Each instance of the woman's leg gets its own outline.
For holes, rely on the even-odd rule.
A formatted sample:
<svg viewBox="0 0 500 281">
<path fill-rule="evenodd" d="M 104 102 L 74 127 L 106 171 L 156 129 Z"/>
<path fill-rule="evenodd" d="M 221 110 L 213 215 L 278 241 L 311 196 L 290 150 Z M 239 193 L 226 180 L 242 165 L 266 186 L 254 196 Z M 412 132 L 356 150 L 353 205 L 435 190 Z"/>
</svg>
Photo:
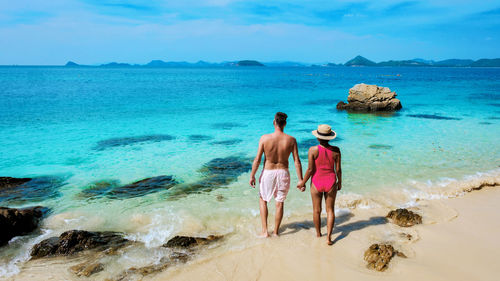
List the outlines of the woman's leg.
<svg viewBox="0 0 500 281">
<path fill-rule="evenodd" d="M 327 214 L 327 241 L 328 245 L 332 245 L 333 243 L 331 239 L 331 236 L 334 225 L 335 217 L 334 208 L 337 190 L 335 185 L 325 196 L 325 202 Z"/>
<path fill-rule="evenodd" d="M 310 189 L 313 206 L 313 220 L 316 230 L 317 237 L 321 237 L 321 215 L 322 193 L 318 192 L 315 186 L 311 182 L 311 187 Z"/>
</svg>

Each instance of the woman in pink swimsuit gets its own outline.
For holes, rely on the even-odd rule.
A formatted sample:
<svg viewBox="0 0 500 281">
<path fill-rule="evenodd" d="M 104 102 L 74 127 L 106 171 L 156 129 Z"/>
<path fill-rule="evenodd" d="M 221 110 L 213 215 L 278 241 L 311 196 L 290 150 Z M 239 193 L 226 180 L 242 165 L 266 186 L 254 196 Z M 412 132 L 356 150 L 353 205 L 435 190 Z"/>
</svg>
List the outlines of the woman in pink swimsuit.
<svg viewBox="0 0 500 281">
<path fill-rule="evenodd" d="M 312 175 L 311 188 L 311 194 L 313 205 L 313 219 L 316 230 L 317 237 L 321 237 L 321 222 L 322 198 L 325 197 L 325 202 L 327 214 L 327 241 L 328 245 L 332 245 L 331 236 L 335 220 L 334 207 L 337 190 L 340 190 L 342 186 L 341 167 L 341 156 L 340 149 L 335 146 L 331 146 L 328 142 L 336 137 L 336 133 L 332 131 L 330 125 L 319 125 L 317 130 L 311 132 L 319 140 L 319 146 L 310 147 L 308 154 L 308 160 L 309 164 L 303 180 L 299 182 L 297 187 L 304 189 L 307 181 Z"/>
</svg>

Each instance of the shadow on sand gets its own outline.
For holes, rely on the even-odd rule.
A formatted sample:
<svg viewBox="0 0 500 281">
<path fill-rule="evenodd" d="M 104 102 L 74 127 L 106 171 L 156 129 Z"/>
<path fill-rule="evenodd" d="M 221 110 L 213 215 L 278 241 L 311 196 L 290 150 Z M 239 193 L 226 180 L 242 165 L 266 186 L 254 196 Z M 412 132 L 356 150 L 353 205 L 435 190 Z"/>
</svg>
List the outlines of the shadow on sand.
<svg viewBox="0 0 500 281">
<path fill-rule="evenodd" d="M 347 213 L 336 216 L 335 221 L 335 226 L 333 230 L 333 234 L 339 233 L 341 234 L 334 239 L 334 243 L 348 236 L 351 232 L 359 230 L 371 226 L 381 225 L 387 223 L 387 219 L 382 216 L 373 216 L 366 220 L 361 220 L 348 223 L 345 223 L 355 216 L 351 213 Z M 314 224 L 312 220 L 304 220 L 306 221 L 295 222 L 283 225 L 281 226 L 282 231 L 282 235 L 286 235 L 293 234 L 301 230 L 306 230 L 314 228 Z M 321 226 L 324 227 L 326 226 L 326 219 L 324 216 L 321 221 Z"/>
</svg>

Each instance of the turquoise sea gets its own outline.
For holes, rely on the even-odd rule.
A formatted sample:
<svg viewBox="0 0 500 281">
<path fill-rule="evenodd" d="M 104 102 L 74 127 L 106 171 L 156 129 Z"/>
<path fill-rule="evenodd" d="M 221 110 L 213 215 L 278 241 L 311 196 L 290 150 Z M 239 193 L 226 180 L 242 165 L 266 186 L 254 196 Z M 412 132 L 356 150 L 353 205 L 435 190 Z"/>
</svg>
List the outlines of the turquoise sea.
<svg viewBox="0 0 500 281">
<path fill-rule="evenodd" d="M 71 229 L 124 231 L 127 238 L 141 242 L 142 249 L 129 254 L 144 264 L 161 258 L 163 252 L 157 248 L 176 234 L 225 234 L 229 245 L 239 245 L 258 231 L 258 192 L 248 186 L 249 172 L 260 135 L 273 131 L 273 115 L 279 110 L 289 115 L 285 131 L 297 138 L 305 170 L 307 149 L 317 144 L 310 132 L 320 124 L 330 124 L 339 136 L 332 142 L 342 150 L 343 190 L 338 198 L 338 208 L 370 207 L 374 205 L 397 206 L 417 204 L 419 198 L 434 199 L 455 195 L 481 182 L 500 182 L 500 68 L 427 68 L 382 67 L 282 68 L 260 67 L 182 68 L 136 68 L 0 67 L 0 176 L 36 178 L 29 190 L 19 195 L 0 195 L 0 206 L 16 207 L 38 205 L 49 207 L 51 212 L 38 233 L 18 238 L 0 250 L 0 275 L 15 275 L 29 256 L 30 247 L 40 240 Z M 347 99 L 349 89 L 357 83 L 376 84 L 396 91 L 404 109 L 394 114 L 361 114 L 338 112 L 335 107 L 338 101 Z M 285 206 L 285 219 L 311 211 L 310 194 L 297 192 L 295 170 L 291 164 L 292 186 Z M 127 184 L 155 176 L 151 182 L 164 188 L 127 188 Z M 116 264 L 130 262 L 124 258 Z"/>
</svg>

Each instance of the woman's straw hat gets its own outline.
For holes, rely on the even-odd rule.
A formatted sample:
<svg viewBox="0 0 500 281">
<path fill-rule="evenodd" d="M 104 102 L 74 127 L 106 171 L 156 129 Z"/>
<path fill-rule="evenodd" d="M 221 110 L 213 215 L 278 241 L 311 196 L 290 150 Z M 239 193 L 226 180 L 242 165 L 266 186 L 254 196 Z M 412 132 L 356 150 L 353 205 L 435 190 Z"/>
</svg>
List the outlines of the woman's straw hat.
<svg viewBox="0 0 500 281">
<path fill-rule="evenodd" d="M 336 138 L 336 132 L 331 130 L 331 126 L 324 124 L 320 124 L 322 125 L 318 125 L 318 129 L 312 131 L 312 134 L 319 139 L 327 140 L 331 140 Z"/>
</svg>

